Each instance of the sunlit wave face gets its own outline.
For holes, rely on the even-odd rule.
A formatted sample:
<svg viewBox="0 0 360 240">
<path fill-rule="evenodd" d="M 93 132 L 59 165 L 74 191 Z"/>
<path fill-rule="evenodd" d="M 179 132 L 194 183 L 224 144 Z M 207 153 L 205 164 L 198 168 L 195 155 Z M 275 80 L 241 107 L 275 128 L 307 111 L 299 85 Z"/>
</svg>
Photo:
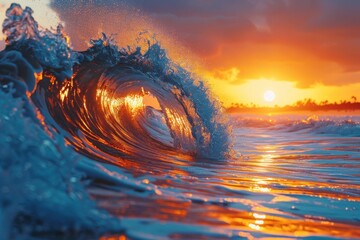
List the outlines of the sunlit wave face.
<svg viewBox="0 0 360 240">
<path fill-rule="evenodd" d="M 270 90 L 266 90 L 268 91 L 265 91 L 264 96 L 264 100 L 268 102 L 272 102 L 274 101 L 276 96 L 274 92 Z"/>
</svg>

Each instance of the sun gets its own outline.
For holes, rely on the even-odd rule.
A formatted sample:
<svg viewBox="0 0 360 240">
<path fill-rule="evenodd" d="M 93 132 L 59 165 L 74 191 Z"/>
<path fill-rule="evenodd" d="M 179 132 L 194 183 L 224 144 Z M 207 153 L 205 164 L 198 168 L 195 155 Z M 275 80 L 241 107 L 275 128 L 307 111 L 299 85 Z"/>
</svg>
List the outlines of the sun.
<svg viewBox="0 0 360 240">
<path fill-rule="evenodd" d="M 274 101 L 276 96 L 274 92 L 270 90 L 268 90 L 264 92 L 264 100 L 268 102 L 272 102 Z"/>
</svg>

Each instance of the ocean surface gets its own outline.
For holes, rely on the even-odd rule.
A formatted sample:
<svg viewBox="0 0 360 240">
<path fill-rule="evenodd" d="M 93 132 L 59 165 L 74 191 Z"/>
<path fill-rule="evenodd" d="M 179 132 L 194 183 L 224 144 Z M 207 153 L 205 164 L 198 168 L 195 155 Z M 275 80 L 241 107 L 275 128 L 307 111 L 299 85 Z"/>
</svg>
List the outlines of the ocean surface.
<svg viewBox="0 0 360 240">
<path fill-rule="evenodd" d="M 167 52 L 156 39 L 143 38 L 137 46 L 120 47 L 107 35 L 91 40 L 89 49 L 80 53 L 70 48 L 69 39 L 60 26 L 55 30 L 42 29 L 32 16 L 32 10 L 13 3 L 7 11 L 3 31 L 6 36 L 6 48 L 0 52 L 0 239 L 40 240 L 45 239 L 99 239 L 103 240 L 132 239 L 359 239 L 360 233 L 360 113 L 353 111 L 346 112 L 261 114 L 227 114 L 200 78 L 181 67 L 167 56 Z"/>
<path fill-rule="evenodd" d="M 155 190 L 154 194 L 142 193 L 131 190 L 123 190 L 117 186 L 109 187 L 109 184 L 96 184 L 88 188 L 91 194 L 101 206 L 122 219 L 129 235 L 135 238 L 156 239 L 271 239 L 358 239 L 360 235 L 360 164 L 360 117 L 356 112 L 328 113 L 317 114 L 311 113 L 269 115 L 247 114 L 235 114 L 231 116 L 233 126 L 234 152 L 243 154 L 235 159 L 196 159 L 158 171 L 140 167 L 135 178 Z M 111 168 L 116 175 L 116 169 Z"/>
</svg>

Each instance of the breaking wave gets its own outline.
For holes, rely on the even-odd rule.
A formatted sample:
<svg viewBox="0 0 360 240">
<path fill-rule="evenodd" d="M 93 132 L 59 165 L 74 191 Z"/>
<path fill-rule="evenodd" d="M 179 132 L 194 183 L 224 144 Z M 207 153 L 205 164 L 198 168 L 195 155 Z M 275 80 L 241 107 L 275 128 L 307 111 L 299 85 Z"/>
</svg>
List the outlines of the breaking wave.
<svg viewBox="0 0 360 240">
<path fill-rule="evenodd" d="M 68 47 L 68 41 L 60 25 L 55 33 L 48 30 L 41 30 L 31 15 L 31 9 L 22 10 L 19 5 L 14 4 L 7 12 L 7 18 L 4 23 L 4 32 L 7 36 L 7 47 L 3 54 L 4 61 L 12 61 L 20 68 L 26 67 L 26 71 L 17 71 L 23 82 L 16 79 L 8 80 L 14 83 L 17 91 L 23 95 L 27 92 L 31 94 L 33 101 L 43 114 L 55 120 L 57 131 L 68 133 L 68 140 L 81 150 L 88 142 L 91 146 L 91 153 L 95 153 L 94 148 L 103 149 L 105 154 L 109 153 L 106 148 L 117 149 L 117 152 L 109 155 L 122 156 L 140 156 L 145 157 L 154 155 L 156 159 L 165 152 L 169 155 L 176 155 L 180 152 L 194 157 L 219 158 L 228 152 L 229 146 L 227 127 L 221 118 L 219 104 L 208 95 L 208 90 L 201 81 L 192 78 L 191 74 L 170 60 L 158 42 L 144 39 L 149 44 L 145 50 L 140 47 L 118 49 L 111 37 L 105 35 L 100 39 L 91 41 L 91 47 L 85 52 L 76 52 Z M 35 80 L 34 73 L 38 74 Z"/>
<path fill-rule="evenodd" d="M 360 137 L 360 119 L 358 115 L 352 116 L 350 112 L 348 117 L 345 115 L 337 118 L 333 116 L 331 118 L 322 112 L 322 115 L 316 115 L 310 114 L 310 117 L 302 118 L 305 116 L 301 115 L 300 117 L 295 115 L 285 118 L 281 116 L 258 117 L 254 116 L 249 117 L 239 116 L 234 115 L 232 124 L 240 128 L 246 127 L 247 128 L 269 128 L 275 130 L 279 130 L 289 132 L 301 132 L 313 134 L 321 134 Z"/>
<path fill-rule="evenodd" d="M 13 234 L 11 226 L 19 217 L 38 223 L 45 229 L 59 230 L 70 229 L 89 229 L 97 225 L 92 222 L 97 218 L 103 232 L 111 229 L 122 230 L 114 221 L 107 226 L 110 217 L 97 210 L 88 197 L 81 182 L 81 174 L 75 168 L 74 153 L 68 154 L 70 150 L 64 145 L 69 145 L 87 157 L 137 171 L 158 171 L 175 168 L 197 158 L 216 159 L 225 157 L 229 154 L 230 144 L 227 125 L 221 114 L 219 103 L 212 99 L 207 89 L 202 82 L 168 58 L 166 52 L 155 39 L 143 39 L 147 44 L 146 48 L 134 47 L 118 48 L 112 39 L 104 34 L 100 39 L 90 41 L 91 47 L 83 52 L 76 52 L 69 47 L 69 40 L 60 26 L 55 30 L 42 29 L 34 19 L 30 8 L 23 9 L 17 4 L 12 4 L 6 13 L 6 19 L 3 24 L 3 31 L 6 36 L 6 48 L 0 54 L 1 105 L 9 107 L 2 109 L 1 117 L 2 139 L 11 139 L 16 135 L 21 134 L 18 157 L 14 159 L 10 152 L 2 153 L 1 178 L 9 177 L 1 183 L 2 194 L 0 212 L 0 225 L 5 226 L 5 219 L 9 220 L 8 228 L 1 234 L 8 237 Z M 56 223 L 57 218 L 45 219 L 56 198 L 63 203 L 56 208 L 63 216 L 61 223 Z M 5 192 L 12 188 L 13 175 L 21 177 L 28 174 L 30 179 L 19 181 L 20 192 Z M 14 207 L 11 215 L 4 205 L 11 198 L 21 201 L 20 208 Z M 74 209 L 73 216 L 66 216 L 65 209 Z M 84 174 L 90 175 L 97 171 L 87 169 Z M 7 129 L 10 120 L 14 127 Z M 35 204 L 36 210 L 28 210 Z M 31 156 L 24 156 L 27 152 L 31 152 Z M 46 203 L 42 206 L 35 202 Z M 31 149 L 40 148 L 39 152 Z M 46 173 L 39 171 L 46 168 Z M 11 172 L 18 171 L 18 175 Z"/>
</svg>

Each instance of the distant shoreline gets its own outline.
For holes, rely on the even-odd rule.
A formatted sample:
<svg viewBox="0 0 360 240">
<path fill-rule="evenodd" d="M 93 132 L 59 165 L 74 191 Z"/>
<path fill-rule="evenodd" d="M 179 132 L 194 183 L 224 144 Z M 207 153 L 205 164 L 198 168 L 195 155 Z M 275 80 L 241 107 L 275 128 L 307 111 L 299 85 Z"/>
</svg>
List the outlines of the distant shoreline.
<svg viewBox="0 0 360 240">
<path fill-rule="evenodd" d="M 252 108 L 254 109 L 248 108 L 249 109 L 244 108 L 240 108 L 234 109 L 226 108 L 225 112 L 230 113 L 310 113 L 308 112 L 321 113 L 333 112 L 344 113 L 344 112 L 359 113 L 360 115 L 360 109 L 325 109 L 327 110 L 321 109 L 294 109 L 288 110 L 290 109 L 272 108 Z"/>
<path fill-rule="evenodd" d="M 235 115 L 252 115 L 263 116 L 268 115 L 266 116 L 287 115 L 304 115 L 311 116 L 309 115 L 326 116 L 360 116 L 360 109 L 346 110 L 328 110 L 324 111 L 320 110 L 313 110 L 311 111 L 307 110 L 287 111 L 283 110 L 273 109 L 272 110 L 268 109 L 269 110 L 255 110 L 257 111 L 251 110 L 244 110 L 230 111 L 226 110 L 227 115 L 228 114 Z"/>
<path fill-rule="evenodd" d="M 299 101 L 293 105 L 289 105 L 281 107 L 280 106 L 268 107 L 264 107 L 253 105 L 252 106 L 241 104 L 234 104 L 230 107 L 226 108 L 226 112 L 231 113 L 239 113 L 243 112 L 252 113 L 262 113 L 277 112 L 281 113 L 286 112 L 290 113 L 291 112 L 360 112 L 360 102 L 349 102 L 343 101 L 340 103 L 333 103 L 323 102 L 318 104 L 314 101 L 310 99 L 305 99 L 307 100 Z"/>
</svg>

